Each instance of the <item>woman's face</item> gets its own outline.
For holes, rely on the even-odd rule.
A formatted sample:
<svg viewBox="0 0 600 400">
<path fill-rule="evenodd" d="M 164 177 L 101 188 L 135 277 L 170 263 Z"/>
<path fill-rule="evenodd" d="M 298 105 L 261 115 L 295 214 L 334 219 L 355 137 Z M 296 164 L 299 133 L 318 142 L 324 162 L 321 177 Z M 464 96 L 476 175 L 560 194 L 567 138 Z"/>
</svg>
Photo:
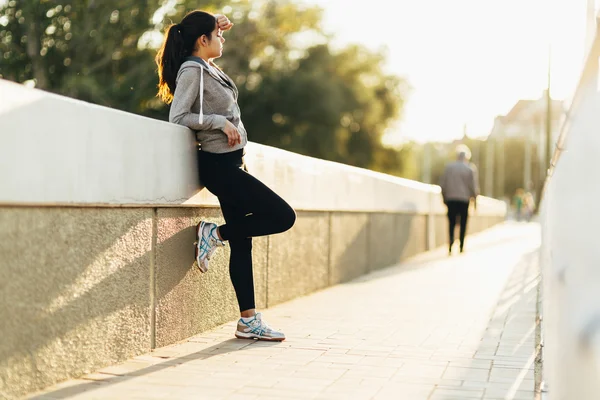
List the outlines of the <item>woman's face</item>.
<svg viewBox="0 0 600 400">
<path fill-rule="evenodd" d="M 208 58 L 217 58 L 221 57 L 223 48 L 223 44 L 225 40 L 222 35 L 222 31 L 217 27 L 211 32 L 211 38 L 208 42 L 207 51 Z"/>
</svg>

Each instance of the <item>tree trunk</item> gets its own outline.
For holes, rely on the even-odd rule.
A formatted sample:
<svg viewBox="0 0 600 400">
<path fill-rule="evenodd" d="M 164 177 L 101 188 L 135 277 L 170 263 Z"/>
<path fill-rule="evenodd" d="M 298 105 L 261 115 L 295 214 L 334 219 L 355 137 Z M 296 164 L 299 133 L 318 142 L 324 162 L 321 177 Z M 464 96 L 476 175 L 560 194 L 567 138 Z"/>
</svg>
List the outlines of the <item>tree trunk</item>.
<svg viewBox="0 0 600 400">
<path fill-rule="evenodd" d="M 43 57 L 40 53 L 41 47 L 41 37 L 38 23 L 35 18 L 31 18 L 27 28 L 27 52 L 32 64 L 33 77 L 36 82 L 36 87 L 42 89 L 48 89 L 49 82 Z"/>
</svg>

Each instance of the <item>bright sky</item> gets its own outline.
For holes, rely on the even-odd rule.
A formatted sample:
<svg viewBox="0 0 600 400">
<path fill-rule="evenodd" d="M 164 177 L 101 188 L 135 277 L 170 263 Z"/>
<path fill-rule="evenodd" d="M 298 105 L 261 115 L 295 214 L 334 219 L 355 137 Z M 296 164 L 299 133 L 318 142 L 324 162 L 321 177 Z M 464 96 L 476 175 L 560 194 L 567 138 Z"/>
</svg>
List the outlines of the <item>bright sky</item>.
<svg viewBox="0 0 600 400">
<path fill-rule="evenodd" d="M 373 0 L 357 3 L 346 0 L 303 0 L 310 4 L 317 4 L 325 10 L 326 31 L 335 33 L 337 45 L 356 41 L 374 49 L 386 47 L 388 55 L 387 71 L 407 78 L 413 89 L 408 101 L 402 123 L 390 130 L 388 142 L 396 142 L 408 139 L 449 141 L 462 136 L 464 123 L 468 135 L 473 137 L 486 136 L 490 132 L 495 116 L 507 113 L 517 100 L 539 98 L 546 87 L 549 37 L 552 41 L 552 93 L 554 98 L 565 98 L 570 96 L 578 78 L 584 55 L 586 0 L 430 0 L 426 1 L 406 0 Z"/>
</svg>

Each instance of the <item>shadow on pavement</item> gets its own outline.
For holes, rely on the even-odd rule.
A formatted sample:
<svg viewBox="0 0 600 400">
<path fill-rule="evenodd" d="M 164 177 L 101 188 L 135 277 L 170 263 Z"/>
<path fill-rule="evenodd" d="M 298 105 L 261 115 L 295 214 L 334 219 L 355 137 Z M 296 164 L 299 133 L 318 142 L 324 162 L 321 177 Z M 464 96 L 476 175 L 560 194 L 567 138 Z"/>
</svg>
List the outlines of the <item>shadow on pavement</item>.
<svg viewBox="0 0 600 400">
<path fill-rule="evenodd" d="M 477 368 L 477 360 L 484 362 L 491 362 L 491 369 L 485 388 L 484 399 L 517 399 L 528 398 L 533 399 L 536 389 L 535 375 L 534 371 L 539 342 L 538 337 L 537 305 L 538 299 L 538 286 L 540 281 L 539 260 L 539 254 L 537 249 L 524 255 L 514 268 L 505 286 L 494 310 L 482 339 L 481 343 L 474 356 L 473 368 Z M 472 379 L 467 372 L 461 379 L 472 382 L 481 379 Z"/>
<path fill-rule="evenodd" d="M 248 341 L 237 339 L 227 339 L 203 350 L 178 357 L 171 357 L 167 355 L 171 346 L 159 349 L 155 352 L 147 354 L 144 359 L 138 362 L 139 358 L 130 360 L 121 365 L 138 363 L 141 365 L 151 363 L 155 361 L 157 363 L 129 372 L 124 372 L 106 373 L 100 372 L 92 374 L 90 378 L 83 377 L 79 380 L 69 381 L 62 384 L 69 384 L 69 386 L 29 397 L 26 398 L 33 400 L 38 400 L 61 399 L 68 398 L 82 393 L 104 388 L 114 384 L 121 383 L 139 377 L 187 363 L 193 361 L 209 359 L 209 358 L 247 349 L 252 346 L 270 347 L 280 344 L 276 342 L 256 341 Z M 190 342 L 194 342 L 194 338 L 190 338 Z"/>
</svg>

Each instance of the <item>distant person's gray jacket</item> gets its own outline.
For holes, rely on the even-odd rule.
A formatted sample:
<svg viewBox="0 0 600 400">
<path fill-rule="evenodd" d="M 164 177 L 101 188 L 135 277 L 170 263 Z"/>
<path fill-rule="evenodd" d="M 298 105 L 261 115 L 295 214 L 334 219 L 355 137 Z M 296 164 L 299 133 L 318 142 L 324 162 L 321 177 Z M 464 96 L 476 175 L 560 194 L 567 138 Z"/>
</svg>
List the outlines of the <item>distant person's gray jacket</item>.
<svg viewBox="0 0 600 400">
<path fill-rule="evenodd" d="M 197 57 L 189 57 L 180 67 L 176 80 L 176 87 L 173 101 L 170 108 L 169 121 L 189 128 L 196 131 L 196 138 L 203 151 L 214 153 L 226 153 L 241 149 L 247 144 L 247 134 L 241 119 L 241 112 L 237 103 L 238 95 L 238 90 L 233 81 L 223 72 L 214 66 Z M 238 130 L 241 136 L 241 143 L 230 148 L 226 134 L 222 131 L 228 119 Z"/>
<path fill-rule="evenodd" d="M 460 201 L 469 202 L 471 198 L 475 198 L 479 195 L 478 174 L 476 166 L 465 161 L 456 161 L 447 165 L 441 179 L 440 184 L 442 191 L 444 202 L 451 201 Z"/>
</svg>

